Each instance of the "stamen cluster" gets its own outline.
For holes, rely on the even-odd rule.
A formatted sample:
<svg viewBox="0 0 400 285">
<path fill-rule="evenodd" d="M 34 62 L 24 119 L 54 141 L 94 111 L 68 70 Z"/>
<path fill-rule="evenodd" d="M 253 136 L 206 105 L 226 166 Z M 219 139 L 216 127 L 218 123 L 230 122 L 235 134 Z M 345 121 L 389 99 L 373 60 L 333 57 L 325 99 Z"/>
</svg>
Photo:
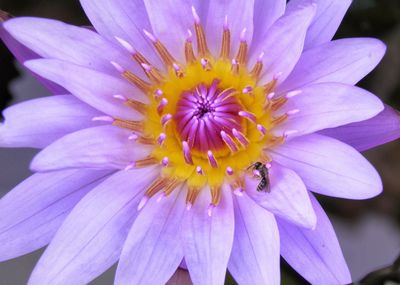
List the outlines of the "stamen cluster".
<svg viewBox="0 0 400 285">
<path fill-rule="evenodd" d="M 124 77 L 147 95 L 150 102 L 147 104 L 118 95 L 113 96 L 145 116 L 143 121 L 131 121 L 114 118 L 96 118 L 111 121 L 114 125 L 132 130 L 131 139 L 143 144 L 154 145 L 154 150 L 148 158 L 130 163 L 127 169 L 161 163 L 163 167 L 160 178 L 149 187 L 139 208 L 143 207 L 148 198 L 161 191 L 167 195 L 182 183 L 186 183 L 188 187 L 187 201 L 189 209 L 202 189 L 208 186 L 211 193 L 213 206 L 218 205 L 221 197 L 221 188 L 224 183 L 230 183 L 236 194 L 243 190 L 244 176 L 252 164 L 259 162 L 268 165 L 271 160 L 266 151 L 270 148 L 283 143 L 285 136 L 277 137 L 272 134 L 272 129 L 283 122 L 297 110 L 275 117 L 274 113 L 285 104 L 290 96 L 276 96 L 274 90 L 279 74 L 270 82 L 263 86 L 257 85 L 263 66 L 262 61 L 264 54 L 260 55 L 254 67 L 249 71 L 246 66 L 248 47 L 246 40 L 246 28 L 241 32 L 239 49 L 234 58 L 230 60 L 231 50 L 231 32 L 226 17 L 222 32 L 222 43 L 219 57 L 215 57 L 209 52 L 205 32 L 193 7 L 194 27 L 198 49 L 196 54 L 193 48 L 193 33 L 189 30 L 185 45 L 186 64 L 179 63 L 171 54 L 161 41 L 147 31 L 144 31 L 167 68 L 167 73 L 162 72 L 152 65 L 148 60 L 125 41 L 118 38 L 119 42 L 132 54 L 132 58 L 141 66 L 149 81 L 144 80 L 116 63 L 111 62 Z"/>
</svg>

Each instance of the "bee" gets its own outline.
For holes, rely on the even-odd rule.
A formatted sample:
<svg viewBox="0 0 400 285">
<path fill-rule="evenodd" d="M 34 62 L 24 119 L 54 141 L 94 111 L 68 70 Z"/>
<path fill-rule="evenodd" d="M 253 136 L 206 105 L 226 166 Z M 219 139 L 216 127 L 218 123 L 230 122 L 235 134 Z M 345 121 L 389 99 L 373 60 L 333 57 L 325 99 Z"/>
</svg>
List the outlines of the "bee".
<svg viewBox="0 0 400 285">
<path fill-rule="evenodd" d="M 257 187 L 257 191 L 260 192 L 270 192 L 270 186 L 269 171 L 266 165 L 260 162 L 256 162 L 248 167 L 247 169 L 251 168 L 252 167 L 253 169 L 258 171 L 261 177 L 261 179 Z"/>
</svg>

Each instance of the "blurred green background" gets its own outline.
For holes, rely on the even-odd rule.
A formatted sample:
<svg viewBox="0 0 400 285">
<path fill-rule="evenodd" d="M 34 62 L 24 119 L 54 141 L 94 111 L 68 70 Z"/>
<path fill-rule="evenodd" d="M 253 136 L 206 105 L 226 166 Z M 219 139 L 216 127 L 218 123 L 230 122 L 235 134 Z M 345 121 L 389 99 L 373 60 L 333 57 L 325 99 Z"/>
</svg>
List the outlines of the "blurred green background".
<svg viewBox="0 0 400 285">
<path fill-rule="evenodd" d="M 354 278 L 359 281 L 370 272 L 388 266 L 396 267 L 374 272 L 361 282 L 364 284 L 400 284 L 400 264 L 391 265 L 400 253 L 400 142 L 396 141 L 368 152 L 364 155 L 375 165 L 382 177 L 385 189 L 383 194 L 376 198 L 366 201 L 354 201 L 322 197 L 318 197 L 332 219 Z M 400 110 L 400 0 L 354 0 L 335 38 L 354 37 L 376 37 L 387 43 L 388 51 L 381 65 L 362 81 L 359 85 L 376 94 L 385 102 Z M 67 0 L 0 0 L 0 9 L 7 11 L 15 16 L 37 16 L 57 19 L 78 25 L 90 25 L 80 6 L 79 1 Z M 24 74 L 22 79 L 12 80 L 21 77 L 21 71 L 16 68 L 12 57 L 2 44 L 0 50 L 0 76 L 0 110 L 8 104 L 32 97 L 31 93 L 24 98 L 23 90 L 32 90 L 26 86 L 36 85 Z M 14 285 L 24 284 L 41 251 L 0 265 L 0 285 Z M 283 263 L 282 284 L 307 284 L 304 280 L 287 266 Z M 16 174 L 10 170 L 11 180 L 0 185 L 0 193 L 5 193 L 20 180 L 30 174 L 26 171 Z M 20 160 L 16 169 L 27 166 L 29 160 L 33 155 L 32 151 L 15 151 L 16 157 Z M 104 284 L 112 284 L 113 269 L 91 284 L 97 285 Z M 1 149 L 0 160 L 5 161 L 9 156 Z M 45 91 L 36 86 L 37 94 L 43 95 Z M 228 276 L 226 284 L 236 283 Z M 390 279 L 394 282 L 397 277 L 397 283 L 388 283 Z"/>
</svg>

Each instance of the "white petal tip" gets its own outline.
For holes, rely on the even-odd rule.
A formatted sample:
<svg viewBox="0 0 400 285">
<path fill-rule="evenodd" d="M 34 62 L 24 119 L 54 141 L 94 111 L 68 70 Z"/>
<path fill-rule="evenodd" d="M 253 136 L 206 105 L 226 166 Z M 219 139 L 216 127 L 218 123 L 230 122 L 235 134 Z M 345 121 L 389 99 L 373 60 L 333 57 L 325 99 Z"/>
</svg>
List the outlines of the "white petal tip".
<svg viewBox="0 0 400 285">
<path fill-rule="evenodd" d="M 303 92 L 300 90 L 296 90 L 294 91 L 288 92 L 286 96 L 286 98 L 291 98 L 301 94 Z"/>
<path fill-rule="evenodd" d="M 239 197 L 243 197 L 243 189 L 239 188 L 235 189 L 233 193 L 235 193 L 233 194 Z"/>
<path fill-rule="evenodd" d="M 135 168 L 136 164 L 133 162 L 129 164 L 123 169 L 126 171 L 130 170 L 134 168 Z"/>
<path fill-rule="evenodd" d="M 291 116 L 289 115 L 294 115 L 300 112 L 300 110 L 298 109 L 294 109 L 292 110 L 287 112 L 287 115 Z"/>
<path fill-rule="evenodd" d="M 191 42 L 192 42 L 193 38 L 193 34 L 191 30 L 189 28 L 187 31 L 187 37 L 186 41 Z"/>
<path fill-rule="evenodd" d="M 223 28 L 225 29 L 223 30 L 229 30 L 228 15 L 225 15 Z"/>
<path fill-rule="evenodd" d="M 295 134 L 299 133 L 299 131 L 297 130 L 287 130 L 289 131 L 285 131 L 283 135 L 286 137 L 288 137 Z"/>
<path fill-rule="evenodd" d="M 265 54 L 265 52 L 261 52 L 257 60 L 260 62 L 262 62 Z"/>
<path fill-rule="evenodd" d="M 196 24 L 200 24 L 200 18 L 194 6 L 191 7 L 193 17 Z"/>
<path fill-rule="evenodd" d="M 130 44 L 126 41 L 123 39 L 119 37 L 115 36 L 115 38 L 123 48 L 125 48 L 129 53 L 134 54 L 135 52 L 135 51 L 131 44 Z"/>
<path fill-rule="evenodd" d="M 240 40 L 241 42 L 245 42 L 246 40 L 246 38 L 247 28 L 245 28 L 241 31 L 240 36 Z"/>
<path fill-rule="evenodd" d="M 138 211 L 142 210 L 146 203 L 148 202 L 149 198 L 150 197 L 144 196 L 139 203 L 138 207 L 137 208 Z"/>
<path fill-rule="evenodd" d="M 271 100 L 275 97 L 275 92 L 272 92 L 268 94 L 267 97 L 270 101 Z"/>
<path fill-rule="evenodd" d="M 147 72 L 151 71 L 151 66 L 149 64 L 143 63 L 141 65 Z"/>
<path fill-rule="evenodd" d="M 160 194 L 156 201 L 158 203 L 160 203 L 165 197 L 166 199 L 166 195 L 164 192 Z"/>
<path fill-rule="evenodd" d="M 139 137 L 136 133 L 131 134 L 128 138 L 128 140 L 137 141 Z"/>
<path fill-rule="evenodd" d="M 282 76 L 283 72 L 279 72 L 275 74 L 273 78 L 273 80 L 278 81 L 281 76 Z"/>
<path fill-rule="evenodd" d="M 98 117 L 94 117 L 93 116 L 92 121 L 98 121 L 109 122 L 113 122 L 114 120 L 115 119 L 109 116 L 96 116 Z"/>
<path fill-rule="evenodd" d="M 126 72 L 125 71 L 120 64 L 117 63 L 113 61 L 110 61 L 110 62 L 118 72 L 122 73 Z"/>
<path fill-rule="evenodd" d="M 151 33 L 148 31 L 144 29 L 143 30 L 144 34 L 154 43 L 157 42 L 157 38 Z"/>
<path fill-rule="evenodd" d="M 113 99 L 114 98 L 118 100 L 122 100 L 120 101 L 126 102 L 128 100 L 125 96 L 117 94 L 118 95 L 113 95 Z"/>
</svg>

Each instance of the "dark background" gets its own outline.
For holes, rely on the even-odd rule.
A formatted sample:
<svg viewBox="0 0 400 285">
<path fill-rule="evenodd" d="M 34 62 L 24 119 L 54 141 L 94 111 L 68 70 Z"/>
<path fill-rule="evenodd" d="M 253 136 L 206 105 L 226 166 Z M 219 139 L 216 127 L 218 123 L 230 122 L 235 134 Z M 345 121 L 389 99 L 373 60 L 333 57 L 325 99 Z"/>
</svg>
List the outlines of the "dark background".
<svg viewBox="0 0 400 285">
<path fill-rule="evenodd" d="M 400 284 L 400 273 L 393 267 L 400 268 L 400 264 L 380 271 L 375 271 L 393 264 L 400 251 L 400 142 L 396 141 L 365 153 L 368 159 L 376 166 L 382 177 L 384 184 L 384 193 L 376 198 L 364 201 L 354 201 L 323 197 L 319 198 L 331 218 L 338 235 L 345 256 L 355 281 L 361 281 L 370 271 L 374 273 L 363 280 L 362 284 L 388 284 L 384 280 L 398 280 L 396 284 Z M 400 0 L 355 0 L 346 16 L 336 37 L 376 37 L 387 43 L 388 51 L 380 66 L 362 81 L 359 85 L 376 94 L 385 102 L 400 110 Z M 32 98 L 47 95 L 47 91 L 39 85 L 15 63 L 12 56 L 1 43 L 0 48 L 0 110 L 8 105 Z M 35 16 L 58 19 L 78 25 L 90 25 L 80 6 L 79 1 L 67 0 L 0 0 L 0 8 L 16 16 Z M 28 149 L 9 150 L 0 148 L 0 197 L 29 174 L 28 165 L 36 151 Z M 31 270 L 42 251 L 0 264 L 0 285 L 19 285 L 25 284 Z M 295 273 L 285 266 L 281 277 L 283 284 L 307 284 Z M 113 269 L 91 284 L 112 284 Z M 232 280 L 228 280 L 226 284 L 234 284 Z"/>
</svg>

